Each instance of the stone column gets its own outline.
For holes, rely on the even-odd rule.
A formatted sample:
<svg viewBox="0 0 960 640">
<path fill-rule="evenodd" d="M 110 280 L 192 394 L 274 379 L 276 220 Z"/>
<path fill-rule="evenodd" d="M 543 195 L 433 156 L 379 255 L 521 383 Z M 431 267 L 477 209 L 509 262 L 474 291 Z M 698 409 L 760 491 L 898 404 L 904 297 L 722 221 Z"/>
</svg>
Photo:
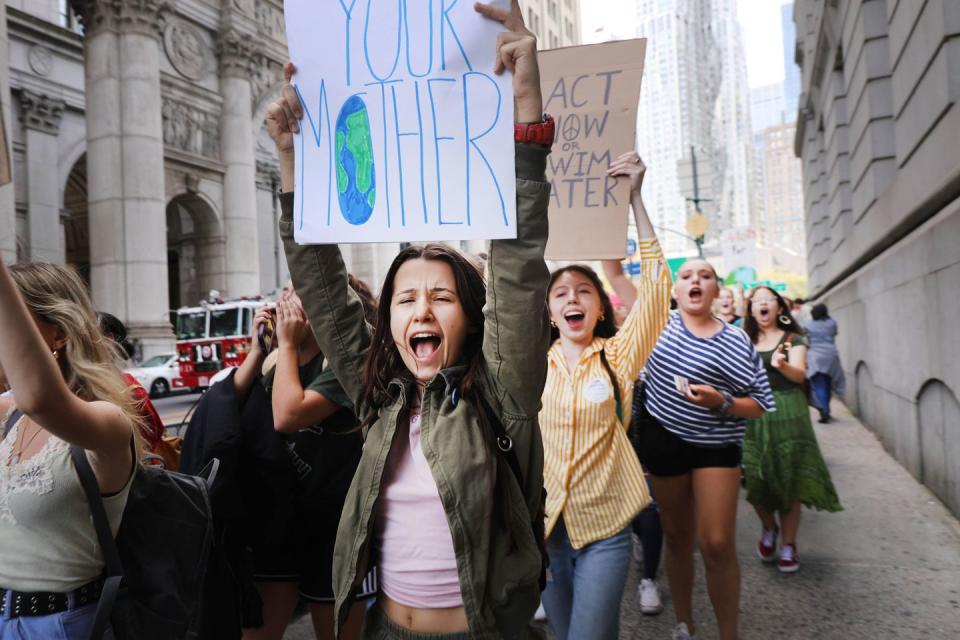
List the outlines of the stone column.
<svg viewBox="0 0 960 640">
<path fill-rule="evenodd" d="M 250 37 L 231 29 L 222 33 L 218 42 L 223 104 L 221 127 L 221 148 L 222 160 L 225 165 L 223 206 L 226 247 L 227 295 L 235 297 L 260 293 L 260 258 L 259 254 L 254 139 L 252 125 L 252 89 L 250 80 L 256 63 L 256 56 Z"/>
<path fill-rule="evenodd" d="M 0 186 L 0 256 L 8 265 L 13 263 L 17 260 L 16 245 L 16 220 L 14 190 L 14 182 Z M 12 157 L 12 112 L 11 108 L 8 65 L 9 55 L 9 47 L 7 33 L 6 4 L 4 0 L 0 0 L 0 60 L 4 60 L 0 65 L 0 110 L 2 110 L 8 148 Z"/>
<path fill-rule="evenodd" d="M 65 259 L 62 235 L 57 169 L 58 149 L 57 135 L 65 104 L 63 100 L 41 95 L 28 90 L 21 90 L 19 96 L 21 111 L 21 122 L 25 130 L 27 195 L 29 206 L 27 215 L 29 247 L 27 258 L 31 261 L 63 263 Z"/>
<path fill-rule="evenodd" d="M 172 348 L 173 336 L 169 322 L 164 177 L 160 82 L 160 32 L 169 4 L 162 0 L 73 0 L 73 5 L 85 27 L 85 51 L 88 189 L 90 237 L 91 285 L 95 306 L 116 315 L 126 322 L 131 336 L 141 339 L 145 357 Z"/>
<path fill-rule="evenodd" d="M 279 203 L 275 193 L 280 182 L 278 168 L 272 163 L 256 161 L 257 208 L 258 214 L 260 270 L 260 291 L 265 294 L 277 288 L 281 278 L 285 278 L 287 270 L 277 224 L 279 216 Z"/>
</svg>

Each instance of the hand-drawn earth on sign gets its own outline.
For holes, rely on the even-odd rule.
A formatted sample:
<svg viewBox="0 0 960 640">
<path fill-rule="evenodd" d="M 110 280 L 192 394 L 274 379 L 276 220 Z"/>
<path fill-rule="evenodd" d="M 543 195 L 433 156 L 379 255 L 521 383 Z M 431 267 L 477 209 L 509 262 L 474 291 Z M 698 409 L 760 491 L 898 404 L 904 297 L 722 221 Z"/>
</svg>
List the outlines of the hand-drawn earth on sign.
<svg viewBox="0 0 960 640">
<path fill-rule="evenodd" d="M 374 209 L 376 200 L 376 184 L 372 142 L 369 118 L 365 104 L 359 96 L 352 96 L 345 103 L 336 120 L 336 164 L 339 201 L 344 216 L 349 223 L 355 225 L 362 225 L 369 219 Z"/>
</svg>

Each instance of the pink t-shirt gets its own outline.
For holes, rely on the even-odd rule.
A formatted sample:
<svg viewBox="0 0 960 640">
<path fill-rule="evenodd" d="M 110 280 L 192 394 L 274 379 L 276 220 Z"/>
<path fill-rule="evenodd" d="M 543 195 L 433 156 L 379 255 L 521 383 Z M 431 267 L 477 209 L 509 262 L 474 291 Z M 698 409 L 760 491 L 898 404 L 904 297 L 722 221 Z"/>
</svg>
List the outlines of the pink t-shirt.
<svg viewBox="0 0 960 640">
<path fill-rule="evenodd" d="M 400 425 L 396 445 L 388 456 L 377 514 L 376 529 L 379 552 L 379 585 L 384 594 L 397 603 L 414 608 L 447 608 L 463 606 L 452 536 L 436 483 L 420 445 L 421 428 L 419 407 L 414 407 L 407 430 Z"/>
</svg>

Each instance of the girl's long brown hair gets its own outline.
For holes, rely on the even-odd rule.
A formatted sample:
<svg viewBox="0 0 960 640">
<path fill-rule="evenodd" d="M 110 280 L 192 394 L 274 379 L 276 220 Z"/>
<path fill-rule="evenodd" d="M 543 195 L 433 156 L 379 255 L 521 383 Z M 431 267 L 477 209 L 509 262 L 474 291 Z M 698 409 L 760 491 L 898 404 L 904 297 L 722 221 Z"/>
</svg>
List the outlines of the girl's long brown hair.
<svg viewBox="0 0 960 640">
<path fill-rule="evenodd" d="M 119 346 L 101 332 L 85 283 L 72 267 L 48 263 L 20 263 L 9 267 L 10 273 L 28 309 L 42 320 L 60 328 L 65 336 L 66 342 L 58 361 L 64 379 L 71 392 L 85 401 L 107 401 L 118 407 L 132 424 L 138 454 L 141 449 L 146 427 L 140 412 L 140 406 L 123 380 L 118 363 L 122 357 Z"/>
<path fill-rule="evenodd" d="M 375 424 L 382 407 L 395 400 L 389 386 L 392 379 L 405 376 L 409 373 L 401 358 L 391 332 L 390 303 L 394 294 L 396 274 L 405 262 L 416 259 L 440 261 L 448 265 L 453 273 L 459 298 L 471 330 L 466 337 L 458 364 L 464 366 L 465 370 L 458 384 L 460 401 L 470 403 L 476 410 L 491 465 L 494 465 L 500 455 L 491 421 L 499 418 L 487 414 L 484 408 L 489 406 L 489 391 L 486 387 L 486 365 L 482 354 L 484 321 L 483 308 L 486 301 L 486 286 L 484 278 L 477 266 L 455 250 L 441 244 L 432 243 L 422 246 L 410 246 L 400 251 L 390 266 L 381 289 L 376 321 L 373 326 L 372 340 L 365 363 L 361 401 L 361 424 L 364 429 Z M 495 509 L 508 535 L 512 535 L 510 506 L 507 500 L 494 500 Z"/>
<path fill-rule="evenodd" d="M 404 376 L 407 370 L 393 339 L 390 323 L 390 303 L 393 297 L 396 274 L 405 262 L 416 259 L 433 260 L 446 263 L 453 272 L 459 298 L 469 325 L 474 329 L 466 336 L 461 355 L 461 362 L 466 368 L 459 386 L 460 397 L 468 401 L 483 386 L 484 362 L 482 357 L 483 325 L 483 308 L 486 298 L 486 286 L 480 270 L 460 253 L 442 244 L 428 244 L 421 246 L 410 246 L 400 251 L 389 268 L 382 286 L 372 338 L 364 369 L 362 404 L 364 427 L 372 424 L 385 404 L 393 400 L 390 396 L 389 383 L 393 378 Z"/>
<path fill-rule="evenodd" d="M 591 267 L 581 264 L 573 264 L 558 269 L 552 272 L 547 290 L 549 296 L 557 279 L 567 272 L 574 272 L 587 278 L 596 289 L 601 302 L 603 319 L 599 319 L 594 329 L 594 337 L 610 338 L 614 336 L 617 330 L 613 305 L 597 274 Z M 559 338 L 559 331 L 556 326 L 551 326 L 551 343 Z"/>
<path fill-rule="evenodd" d="M 769 287 L 761 285 L 753 289 L 748 296 L 743 323 L 743 329 L 755 345 L 759 340 L 759 326 L 752 314 L 752 299 L 755 294 L 762 289 L 770 292 L 776 298 L 778 306 L 776 320 L 777 327 L 786 332 L 804 335 L 806 330 L 794 319 L 789 308 L 781 295 Z M 784 323 L 783 318 L 789 321 Z"/>
</svg>

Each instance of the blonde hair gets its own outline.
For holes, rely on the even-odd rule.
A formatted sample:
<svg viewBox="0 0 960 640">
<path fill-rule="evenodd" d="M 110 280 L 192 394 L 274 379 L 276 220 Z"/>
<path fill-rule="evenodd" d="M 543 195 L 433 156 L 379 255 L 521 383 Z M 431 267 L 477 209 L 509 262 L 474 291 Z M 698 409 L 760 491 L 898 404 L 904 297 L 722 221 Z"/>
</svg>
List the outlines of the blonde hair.
<svg viewBox="0 0 960 640">
<path fill-rule="evenodd" d="M 139 461 L 146 425 L 141 414 L 141 407 L 124 381 L 118 364 L 120 357 L 119 347 L 101 332 L 86 285 L 73 268 L 50 263 L 21 263 L 9 267 L 10 273 L 28 309 L 40 319 L 59 328 L 65 336 L 65 345 L 58 355 L 58 362 L 66 384 L 75 395 L 86 401 L 106 401 L 118 407 L 128 419 L 133 427 L 137 453 L 136 457 Z"/>
</svg>

